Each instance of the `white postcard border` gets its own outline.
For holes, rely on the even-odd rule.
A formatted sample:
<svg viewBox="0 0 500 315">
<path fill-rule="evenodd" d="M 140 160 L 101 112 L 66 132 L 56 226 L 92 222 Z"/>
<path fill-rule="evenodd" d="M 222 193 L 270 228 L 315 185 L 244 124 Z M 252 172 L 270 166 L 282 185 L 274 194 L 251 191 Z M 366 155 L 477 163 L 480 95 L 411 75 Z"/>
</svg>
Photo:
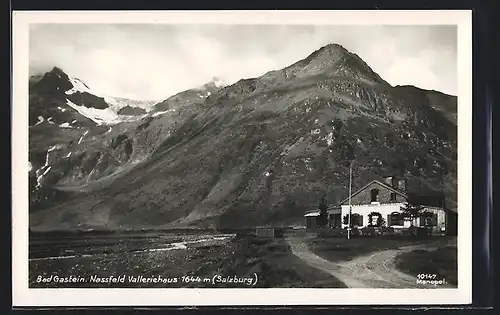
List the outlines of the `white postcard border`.
<svg viewBox="0 0 500 315">
<path fill-rule="evenodd" d="M 470 10 L 424 11 L 386 11 L 380 10 L 358 11 L 279 11 L 270 11 L 113 11 L 14 11 L 12 25 L 13 64 L 12 137 L 12 266 L 13 306 L 133 306 L 276 305 L 374 305 L 423 304 L 427 305 L 448 304 L 469 304 L 472 298 L 472 109 L 472 14 Z M 29 25 L 36 23 L 141 23 L 196 24 L 289 24 L 384 25 L 457 25 L 458 83 L 458 201 L 459 212 L 458 221 L 458 289 L 300 289 L 151 289 L 147 288 L 133 289 L 28 289 L 28 97 Z"/>
</svg>

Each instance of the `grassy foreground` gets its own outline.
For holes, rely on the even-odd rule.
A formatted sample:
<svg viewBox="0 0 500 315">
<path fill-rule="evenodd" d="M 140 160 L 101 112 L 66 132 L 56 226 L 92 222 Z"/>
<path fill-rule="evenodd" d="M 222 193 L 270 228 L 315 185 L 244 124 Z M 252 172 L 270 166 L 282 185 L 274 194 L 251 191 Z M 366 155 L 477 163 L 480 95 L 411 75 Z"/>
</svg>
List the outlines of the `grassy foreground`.
<svg viewBox="0 0 500 315">
<path fill-rule="evenodd" d="M 342 237 L 317 237 L 308 241 L 308 246 L 312 252 L 321 257 L 332 262 L 351 260 L 356 257 L 374 252 L 383 250 L 396 249 L 403 246 L 428 243 L 431 241 L 429 240 L 417 240 L 410 238 L 402 237 L 379 236 L 375 237 L 355 237 L 349 240 Z"/>
<path fill-rule="evenodd" d="M 416 250 L 398 255 L 395 261 L 397 268 L 406 273 L 417 276 L 418 275 L 427 275 L 428 279 L 433 278 L 435 274 L 436 280 L 446 279 L 447 282 L 453 285 L 457 285 L 457 248 L 452 246 L 447 246 L 432 250 Z"/>
</svg>

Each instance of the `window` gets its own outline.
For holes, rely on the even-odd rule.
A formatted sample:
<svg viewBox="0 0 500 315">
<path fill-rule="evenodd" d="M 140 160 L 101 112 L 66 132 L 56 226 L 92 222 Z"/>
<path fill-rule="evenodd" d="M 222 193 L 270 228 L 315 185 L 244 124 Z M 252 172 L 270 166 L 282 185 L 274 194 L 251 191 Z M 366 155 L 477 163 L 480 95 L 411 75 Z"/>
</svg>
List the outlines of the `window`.
<svg viewBox="0 0 500 315">
<path fill-rule="evenodd" d="M 391 193 L 390 196 L 390 200 L 392 201 L 396 201 L 396 193 Z"/>
<path fill-rule="evenodd" d="M 363 226 L 363 216 L 356 213 L 353 213 L 351 219 L 351 224 L 354 228 L 356 226 L 360 227 Z"/>
<path fill-rule="evenodd" d="M 342 222 L 341 221 L 341 214 L 339 213 L 337 214 L 330 214 L 330 227 L 332 228 L 336 228 L 341 227 Z"/>
<path fill-rule="evenodd" d="M 397 212 L 393 212 L 393 213 L 388 215 L 387 225 L 390 226 L 403 226 L 404 224 L 404 219 L 402 214 Z"/>
<path fill-rule="evenodd" d="M 338 214 L 334 214 L 334 227 L 336 228 L 341 227 L 341 215 L 339 212 Z"/>
<path fill-rule="evenodd" d="M 378 212 L 372 212 L 368 214 L 368 222 L 367 222 L 369 226 L 381 226 L 385 220 L 383 219 L 381 214 Z"/>
<path fill-rule="evenodd" d="M 422 218 L 424 227 L 425 226 L 437 226 L 437 215 L 434 213 L 432 213 Z"/>
<path fill-rule="evenodd" d="M 425 225 L 427 226 L 431 226 L 434 224 L 432 224 L 433 222 L 432 217 L 426 217 L 425 220 Z"/>
<path fill-rule="evenodd" d="M 378 201 L 378 196 L 379 190 L 377 189 L 372 189 L 371 192 L 371 202 L 375 202 Z"/>
</svg>

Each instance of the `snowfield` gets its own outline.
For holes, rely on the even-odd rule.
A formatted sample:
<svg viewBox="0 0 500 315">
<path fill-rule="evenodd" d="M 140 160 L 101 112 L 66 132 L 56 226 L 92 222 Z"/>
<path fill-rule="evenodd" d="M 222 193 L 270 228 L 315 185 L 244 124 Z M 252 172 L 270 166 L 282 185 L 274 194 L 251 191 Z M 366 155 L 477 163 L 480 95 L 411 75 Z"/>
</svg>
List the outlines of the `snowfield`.
<svg viewBox="0 0 500 315">
<path fill-rule="evenodd" d="M 92 120 L 99 125 L 107 125 L 121 123 L 119 122 L 133 121 L 141 118 L 142 117 L 119 115 L 118 112 L 121 108 L 128 106 L 141 108 L 148 112 L 154 109 L 153 105 L 157 103 L 157 101 L 150 100 L 146 101 L 138 100 L 132 100 L 104 95 L 91 90 L 88 85 L 81 80 L 70 76 L 68 76 L 70 82 L 74 87 L 64 93 L 67 95 L 71 95 L 78 92 L 83 93 L 88 93 L 103 98 L 110 108 L 102 109 L 89 108 L 75 104 L 69 100 L 67 100 L 67 105 L 78 111 L 82 115 Z M 58 109 L 64 112 L 65 108 L 58 107 Z M 42 119 L 39 123 L 43 122 L 43 117 Z M 65 124 L 63 127 L 67 128 Z"/>
<path fill-rule="evenodd" d="M 111 108 L 101 109 L 90 108 L 83 106 L 79 106 L 67 99 L 67 105 L 71 107 L 77 111 L 82 115 L 94 121 L 97 125 L 110 124 L 115 124 L 123 121 L 121 117 L 115 112 Z"/>
<path fill-rule="evenodd" d="M 71 84 L 73 85 L 73 88 L 65 92 L 66 95 L 69 95 L 73 94 L 77 92 L 82 92 L 80 93 L 86 92 L 94 95 L 99 96 L 99 95 L 92 91 L 90 89 L 84 82 L 76 78 L 74 78 L 70 76 L 68 76 L 69 79 Z"/>
</svg>

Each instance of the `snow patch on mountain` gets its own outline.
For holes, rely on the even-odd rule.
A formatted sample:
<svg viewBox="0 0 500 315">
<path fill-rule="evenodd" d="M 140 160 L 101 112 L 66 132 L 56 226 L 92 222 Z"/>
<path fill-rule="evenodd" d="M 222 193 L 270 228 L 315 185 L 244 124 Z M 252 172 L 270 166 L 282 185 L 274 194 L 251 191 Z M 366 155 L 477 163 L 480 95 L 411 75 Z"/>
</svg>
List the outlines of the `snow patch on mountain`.
<svg viewBox="0 0 500 315">
<path fill-rule="evenodd" d="M 94 121 L 97 125 L 116 124 L 125 121 L 135 120 L 134 119 L 121 117 L 117 112 L 119 108 L 128 105 L 124 102 L 120 103 L 116 101 L 116 98 L 105 96 L 90 89 L 88 85 L 80 79 L 72 77 L 68 75 L 68 79 L 73 87 L 65 92 L 66 95 L 70 95 L 78 92 L 83 93 L 87 93 L 104 98 L 105 102 L 111 107 L 104 109 L 96 109 L 78 105 L 67 99 L 66 100 L 66 104 L 70 107 L 74 109 L 80 114 Z M 57 108 L 64 112 L 66 109 L 59 107 Z M 66 123 L 60 126 L 68 128 Z M 77 121 L 73 121 L 72 124 Z"/>
<path fill-rule="evenodd" d="M 219 78 L 215 77 L 213 80 L 214 84 L 217 88 L 225 87 L 226 86 L 226 82 L 223 80 Z"/>
<path fill-rule="evenodd" d="M 51 167 L 50 165 L 43 173 L 40 177 L 44 176 L 50 171 Z"/>
<path fill-rule="evenodd" d="M 140 116 L 120 115 L 117 113 L 118 107 L 114 106 L 111 106 L 105 109 L 99 109 L 80 106 L 74 103 L 67 99 L 67 105 L 71 107 L 77 111 L 82 115 L 92 120 L 98 125 L 112 125 L 117 124 L 123 122 L 128 122 L 135 121 L 145 116 Z"/>
<path fill-rule="evenodd" d="M 70 95 L 78 92 L 83 93 L 88 93 L 103 98 L 105 102 L 109 105 L 109 108 L 103 109 L 88 108 L 84 106 L 80 106 L 68 100 L 67 99 L 67 104 L 71 107 L 76 110 L 82 115 L 94 121 L 99 125 L 106 124 L 114 124 L 126 121 L 132 121 L 137 120 L 137 117 L 132 117 L 119 115 L 118 112 L 121 108 L 128 106 L 141 108 L 148 112 L 152 110 L 154 104 L 158 102 L 154 100 L 133 100 L 105 95 L 101 93 L 98 93 L 90 88 L 86 83 L 79 79 L 68 75 L 68 79 L 73 86 L 74 87 L 64 93 Z M 62 112 L 66 109 L 58 107 Z"/>
<path fill-rule="evenodd" d="M 45 119 L 41 116 L 38 116 L 38 121 L 34 126 L 41 124 L 44 120 Z"/>
<path fill-rule="evenodd" d="M 50 171 L 51 167 L 50 165 L 49 167 L 49 156 L 52 151 L 60 148 L 60 146 L 58 145 L 54 145 L 49 148 L 46 154 L 45 164 L 36 171 L 35 173 L 37 177 L 37 184 L 36 188 L 42 187 L 41 186 L 41 181 L 43 177 L 44 176 Z M 31 162 L 30 165 L 31 167 Z"/>
<path fill-rule="evenodd" d="M 84 136 L 81 136 L 78 142 L 79 145 L 83 140 L 83 138 L 87 135 L 89 131 L 88 130 L 82 135 Z"/>
<path fill-rule="evenodd" d="M 172 109 L 164 111 L 159 111 L 152 114 L 152 117 L 154 117 L 165 114 L 169 112 L 175 112 L 175 109 Z"/>
<path fill-rule="evenodd" d="M 329 134 L 328 132 L 327 139 L 327 145 L 330 146 L 333 144 L 333 134 L 331 131 Z"/>
<path fill-rule="evenodd" d="M 38 188 L 42 186 L 41 181 L 43 177 L 44 176 L 50 171 L 51 167 L 50 165 L 41 175 L 37 176 L 37 184 L 36 188 Z"/>
<path fill-rule="evenodd" d="M 82 115 L 94 121 L 97 125 L 110 124 L 115 124 L 123 121 L 123 119 L 115 112 L 111 108 L 101 109 L 89 108 L 84 106 L 80 106 L 74 103 L 67 99 L 67 105 L 74 109 Z"/>
<path fill-rule="evenodd" d="M 55 144 L 54 146 L 50 147 L 47 152 L 46 157 L 45 165 L 43 166 L 48 166 L 49 160 L 49 153 L 54 150 L 58 148 L 57 147 Z"/>
<path fill-rule="evenodd" d="M 119 114 L 119 110 L 127 106 L 141 108 L 147 113 L 154 110 L 154 105 L 159 102 L 156 100 L 136 100 L 111 96 L 94 90 L 81 79 L 68 75 L 58 68 L 55 68 L 51 73 L 55 74 L 58 78 L 66 80 L 70 85 L 65 85 L 65 95 L 71 96 L 76 93 L 85 93 L 95 96 L 104 100 L 108 107 L 103 106 L 100 108 L 91 108 L 83 105 L 76 98 L 72 100 L 66 99 L 66 104 L 77 111 L 81 115 L 93 121 L 98 125 L 110 125 L 125 122 L 129 122 L 138 120 L 142 118 L 141 116 L 131 115 L 123 115 Z M 51 118 L 47 119 L 39 115 L 37 124 L 44 122 L 51 124 L 56 124 Z M 63 105 L 55 106 L 59 112 L 65 112 L 69 109 Z M 71 128 L 67 125 L 72 125 L 75 121 L 69 124 L 57 121 L 58 125 L 63 128 Z"/>
<path fill-rule="evenodd" d="M 92 91 L 91 91 L 89 87 L 82 81 L 79 79 L 68 76 L 68 78 L 70 82 L 73 86 L 74 87 L 67 91 L 66 90 L 65 94 L 70 95 L 75 93 L 78 92 L 84 93 L 84 92 L 98 96 L 99 95 Z"/>
</svg>

